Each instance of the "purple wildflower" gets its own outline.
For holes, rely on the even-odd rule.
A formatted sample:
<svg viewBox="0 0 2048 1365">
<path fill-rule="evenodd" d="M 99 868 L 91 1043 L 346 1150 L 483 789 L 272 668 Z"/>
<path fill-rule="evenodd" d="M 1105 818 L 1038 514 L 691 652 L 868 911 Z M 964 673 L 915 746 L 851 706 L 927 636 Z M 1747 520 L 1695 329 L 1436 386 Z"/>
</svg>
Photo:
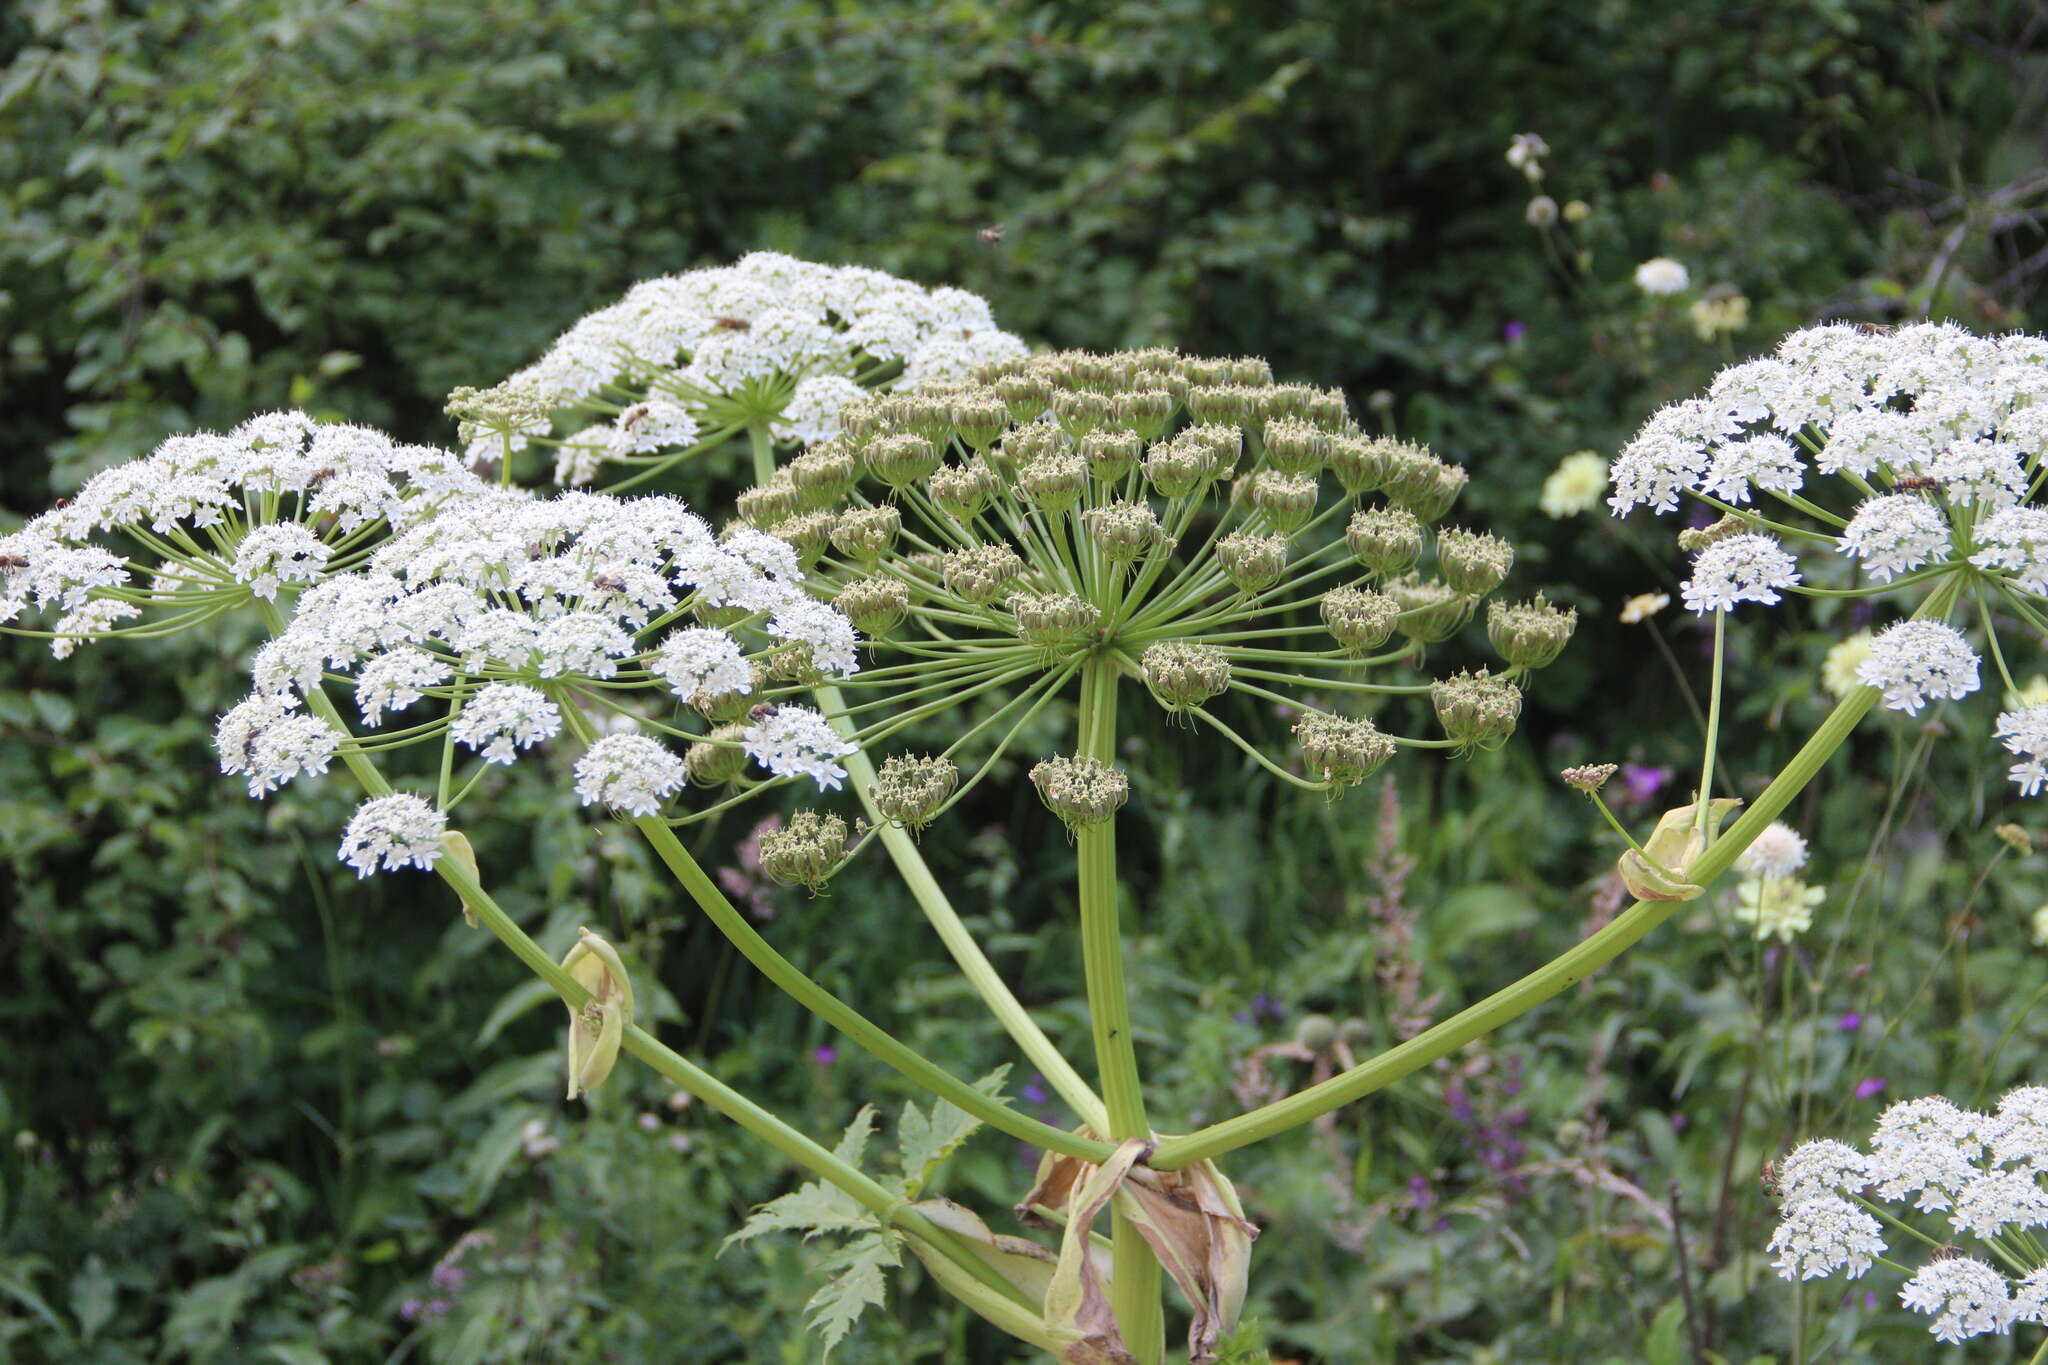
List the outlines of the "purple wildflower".
<svg viewBox="0 0 2048 1365">
<path fill-rule="evenodd" d="M 1621 774 L 1628 799 L 1635 802 L 1646 802 L 1652 800 L 1673 775 L 1673 771 L 1668 767 L 1624 763 Z"/>
<path fill-rule="evenodd" d="M 1855 1097 L 1859 1099 L 1867 1099 L 1882 1093 L 1886 1087 L 1886 1081 L 1880 1077 L 1867 1077 L 1858 1083 L 1854 1090 Z"/>
<path fill-rule="evenodd" d="M 1502 337 L 1504 341 L 1511 344 L 1521 341 L 1527 334 L 1529 329 L 1526 323 L 1520 320 L 1510 320 L 1502 326 Z"/>
</svg>

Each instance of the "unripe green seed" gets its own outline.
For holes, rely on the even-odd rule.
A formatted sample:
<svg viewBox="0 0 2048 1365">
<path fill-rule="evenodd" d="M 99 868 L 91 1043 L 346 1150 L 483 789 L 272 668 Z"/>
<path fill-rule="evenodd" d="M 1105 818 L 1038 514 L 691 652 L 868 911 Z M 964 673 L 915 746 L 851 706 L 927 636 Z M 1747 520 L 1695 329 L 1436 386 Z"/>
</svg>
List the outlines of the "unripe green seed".
<svg viewBox="0 0 2048 1365">
<path fill-rule="evenodd" d="M 1333 476 L 1347 492 L 1354 495 L 1381 489 L 1389 478 L 1391 451 L 1396 443 L 1377 438 L 1369 438 L 1354 434 L 1326 435 L 1324 450 L 1326 463 Z"/>
<path fill-rule="evenodd" d="M 1395 744 L 1368 720 L 1309 713 L 1296 722 L 1293 733 L 1301 752 L 1305 769 L 1312 778 L 1332 785 L 1356 786 L 1384 766 L 1394 756 Z"/>
<path fill-rule="evenodd" d="M 1018 486 L 1027 500 L 1045 513 L 1061 513 L 1078 503 L 1088 484 L 1088 467 L 1080 456 L 1062 451 L 1041 456 L 1018 475 Z"/>
<path fill-rule="evenodd" d="M 1234 385 L 1205 385 L 1190 387 L 1187 397 L 1187 405 L 1191 418 L 1197 423 L 1240 425 L 1249 422 L 1257 415 L 1257 390 Z"/>
<path fill-rule="evenodd" d="M 1284 534 L 1290 534 L 1304 526 L 1314 515 L 1319 492 L 1318 483 L 1313 475 L 1291 475 L 1265 469 L 1248 476 L 1250 501 L 1272 527 Z"/>
<path fill-rule="evenodd" d="M 1045 594 L 1014 593 L 1007 603 L 1017 622 L 1017 633 L 1024 642 L 1047 647 L 1074 643 L 1091 636 L 1101 624 L 1100 609 L 1078 596 L 1063 593 Z"/>
<path fill-rule="evenodd" d="M 1053 756 L 1038 763 L 1030 770 L 1030 778 L 1046 806 L 1072 830 L 1098 824 L 1110 818 L 1128 799 L 1128 781 L 1124 773 L 1099 760 L 1080 756 Z"/>
<path fill-rule="evenodd" d="M 1438 532 L 1436 549 L 1439 575 L 1456 591 L 1481 597 L 1494 590 L 1503 582 L 1513 562 L 1514 552 L 1510 544 L 1488 533 L 1452 528 Z"/>
<path fill-rule="evenodd" d="M 735 500 L 736 508 L 742 520 L 756 529 L 767 530 L 798 511 L 803 499 L 786 470 L 778 470 L 775 479 L 768 484 L 755 486 L 741 492 Z"/>
<path fill-rule="evenodd" d="M 1069 437 L 1077 440 L 1104 425 L 1113 415 L 1113 405 L 1107 397 L 1097 392 L 1085 391 L 1066 391 L 1053 394 L 1052 408 L 1056 421 Z"/>
<path fill-rule="evenodd" d="M 1425 580 L 1410 575 L 1387 582 L 1383 590 L 1403 608 L 1395 627 L 1405 637 L 1419 644 L 1436 643 L 1448 638 L 1464 625 L 1476 604 L 1476 599 L 1459 593 L 1439 580 Z"/>
<path fill-rule="evenodd" d="M 1476 672 L 1463 672 L 1431 684 L 1431 698 L 1443 731 L 1461 750 L 1492 749 L 1503 743 L 1514 730 L 1521 708 L 1521 692 L 1511 681 L 1493 676 L 1483 669 Z"/>
<path fill-rule="evenodd" d="M 801 567 L 807 570 L 814 566 L 825 550 L 837 521 L 836 514 L 825 511 L 807 511 L 785 518 L 773 528 L 772 534 L 791 546 Z"/>
<path fill-rule="evenodd" d="M 1550 605 L 1540 595 L 1526 603 L 1513 605 L 1497 602 L 1489 605 L 1487 628 L 1489 639 L 1504 661 L 1513 667 L 1535 669 L 1546 667 L 1557 658 L 1572 635 L 1576 624 L 1576 610 L 1571 608 L 1560 609 Z"/>
<path fill-rule="evenodd" d="M 1422 545 L 1421 524 L 1413 514 L 1399 508 L 1366 508 L 1355 513 L 1347 528 L 1347 543 L 1360 563 L 1374 575 L 1384 577 L 1404 572 L 1419 558 Z"/>
<path fill-rule="evenodd" d="M 929 437 L 913 432 L 898 432 L 877 437 L 868 444 L 863 453 L 868 470 L 880 481 L 892 488 L 901 488 L 928 477 L 940 466 L 942 459 L 940 448 Z"/>
<path fill-rule="evenodd" d="M 765 832 L 759 837 L 759 857 L 762 871 L 778 885 L 801 885 L 816 893 L 844 861 L 848 830 L 845 820 L 836 815 L 807 810 L 795 813 L 786 828 Z"/>
<path fill-rule="evenodd" d="M 1175 641 L 1155 643 L 1143 652 L 1140 661 L 1143 678 L 1157 701 L 1169 710 L 1179 711 L 1198 707 L 1227 690 L 1231 675 L 1230 663 L 1219 649 L 1205 644 Z"/>
<path fill-rule="evenodd" d="M 1108 559 L 1119 564 L 1132 562 L 1155 547 L 1169 544 L 1155 512 L 1148 503 L 1119 501 L 1085 511 L 1083 518 L 1091 539 Z"/>
<path fill-rule="evenodd" d="M 880 638 L 887 635 L 902 623 L 909 610 L 909 593 L 905 583 L 895 578 L 874 576 L 853 580 L 840 589 L 834 603 L 863 635 Z"/>
<path fill-rule="evenodd" d="M 1135 430 L 1105 431 L 1092 432 L 1081 440 L 1079 450 L 1091 476 L 1105 483 L 1121 482 L 1136 464 L 1143 448 L 1143 440 Z"/>
<path fill-rule="evenodd" d="M 981 605 L 997 600 L 1024 571 L 1024 562 L 1010 546 L 1003 544 L 977 546 L 945 554 L 941 557 L 940 572 L 947 589 L 970 603 Z"/>
<path fill-rule="evenodd" d="M 954 427 L 963 442 L 976 452 L 984 450 L 1006 431 L 1010 425 L 1011 413 L 1001 397 L 993 390 L 954 399 L 951 412 Z"/>
<path fill-rule="evenodd" d="M 959 466 L 948 466 L 935 470 L 929 478 L 928 485 L 933 501 L 949 515 L 962 522 L 969 521 L 985 509 L 999 490 L 1000 484 L 996 474 L 984 463 L 977 462 Z"/>
<path fill-rule="evenodd" d="M 1053 394 L 1052 386 L 1042 375 L 1029 373 L 1017 373 L 999 377 L 993 381 L 992 386 L 1006 407 L 1012 421 L 1020 424 L 1036 420 L 1050 408 Z"/>
<path fill-rule="evenodd" d="M 894 506 L 850 509 L 840 514 L 830 536 L 834 547 L 849 558 L 861 564 L 873 563 L 888 550 L 901 528 L 901 514 Z"/>
<path fill-rule="evenodd" d="M 1340 587 L 1325 594 L 1320 605 L 1321 615 L 1332 636 L 1347 653 L 1362 656 L 1382 646 L 1391 636 L 1401 609 L 1396 601 L 1380 593 L 1358 587 Z"/>
<path fill-rule="evenodd" d="M 875 809 L 885 819 L 915 831 L 929 823 L 958 788 L 960 775 L 957 765 L 943 757 L 897 755 L 889 758 L 881 765 L 872 793 Z"/>
<path fill-rule="evenodd" d="M 1279 582 L 1287 567 L 1288 541 L 1283 535 L 1239 532 L 1224 537 L 1217 542 L 1215 549 L 1217 561 L 1228 579 L 1241 593 L 1253 594 L 1266 590 Z"/>
<path fill-rule="evenodd" d="M 1313 475 L 1322 469 L 1325 458 L 1326 433 L 1311 423 L 1296 419 L 1284 418 L 1265 424 L 1263 438 L 1269 468 L 1285 475 Z"/>
<path fill-rule="evenodd" d="M 1142 440 L 1154 440 L 1165 431 L 1176 406 L 1172 393 L 1163 388 L 1152 389 L 1138 389 L 1116 395 L 1114 400 L 1113 419 L 1117 426 Z"/>
<path fill-rule="evenodd" d="M 723 786 L 738 780 L 746 770 L 748 757 L 743 747 L 745 724 L 730 723 L 713 728 L 704 738 L 689 745 L 683 759 L 686 777 L 695 785 L 710 787 Z"/>
</svg>

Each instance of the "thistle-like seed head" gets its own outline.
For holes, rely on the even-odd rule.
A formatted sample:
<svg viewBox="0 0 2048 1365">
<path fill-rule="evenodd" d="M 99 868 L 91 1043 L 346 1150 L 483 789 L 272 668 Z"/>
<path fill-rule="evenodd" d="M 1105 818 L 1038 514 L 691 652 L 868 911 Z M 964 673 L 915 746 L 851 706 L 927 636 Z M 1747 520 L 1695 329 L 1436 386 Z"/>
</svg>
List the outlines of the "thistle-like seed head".
<svg viewBox="0 0 2048 1365">
<path fill-rule="evenodd" d="M 735 501 L 737 510 L 743 521 L 758 529 L 767 530 L 798 511 L 803 504 L 803 497 L 785 470 L 777 470 L 776 477 L 768 484 L 755 486 L 740 492 Z"/>
<path fill-rule="evenodd" d="M 941 575 L 947 589 L 970 603 L 983 605 L 997 600 L 1024 571 L 1024 561 L 1007 545 L 980 545 L 942 555 L 940 566 Z"/>
<path fill-rule="evenodd" d="M 1130 563 L 1155 547 L 1166 543 L 1165 532 L 1149 503 L 1116 501 L 1084 513 L 1084 520 L 1092 541 L 1110 561 L 1118 563 Z"/>
<path fill-rule="evenodd" d="M 900 489 L 930 476 L 941 464 L 941 449 L 928 436 L 912 431 L 904 431 L 875 437 L 862 452 L 869 472 L 887 486 Z"/>
<path fill-rule="evenodd" d="M 1153 644 L 1144 651 L 1140 661 L 1144 681 L 1162 706 L 1177 711 L 1198 707 L 1228 689 L 1232 670 L 1227 659 L 1216 647 L 1195 643 L 1172 641 Z"/>
<path fill-rule="evenodd" d="M 799 565 L 807 571 L 815 565 L 828 545 L 838 518 L 834 513 L 823 511 L 805 511 L 785 518 L 776 524 L 771 533 L 791 546 L 796 554 Z"/>
<path fill-rule="evenodd" d="M 1237 532 L 1219 539 L 1215 547 L 1216 558 L 1225 575 L 1240 592 L 1254 594 L 1274 586 L 1283 577 L 1288 561 L 1288 540 L 1284 535 Z"/>
<path fill-rule="evenodd" d="M 1105 430 L 1091 433 L 1082 439 L 1079 449 L 1090 475 L 1106 484 L 1120 482 L 1135 467 L 1143 448 L 1145 438 L 1137 430 Z"/>
<path fill-rule="evenodd" d="M 934 502 L 949 515 L 962 522 L 968 521 L 985 510 L 1000 488 L 1000 482 L 993 470 L 979 460 L 965 465 L 949 465 L 934 471 L 927 482 Z"/>
<path fill-rule="evenodd" d="M 1301 751 L 1305 771 L 1312 777 L 1335 786 L 1357 786 L 1392 759 L 1396 747 L 1392 739 L 1381 733 L 1369 720 L 1312 713 L 1300 717 L 1292 732 Z"/>
<path fill-rule="evenodd" d="M 990 388 L 955 397 L 951 413 L 955 429 L 964 443 L 977 452 L 986 450 L 1010 425 L 1010 412 L 999 392 Z"/>
<path fill-rule="evenodd" d="M 1440 576 L 1456 591 L 1476 596 L 1490 593 L 1504 581 L 1514 557 L 1513 546 L 1487 533 L 1451 528 L 1438 532 L 1436 550 Z"/>
<path fill-rule="evenodd" d="M 1387 582 L 1383 589 L 1402 609 L 1395 628 L 1405 637 L 1418 644 L 1433 644 L 1449 638 L 1469 620 L 1477 599 L 1459 593 L 1441 581 L 1424 579 L 1411 574 Z"/>
<path fill-rule="evenodd" d="M 960 777 L 959 767 L 948 758 L 905 755 L 895 755 L 884 761 L 878 773 L 872 794 L 876 810 L 886 819 L 915 831 L 929 823 L 958 788 Z"/>
<path fill-rule="evenodd" d="M 901 514 L 894 506 L 883 505 L 869 508 L 853 508 L 841 513 L 832 531 L 832 544 L 842 554 L 858 563 L 872 564 L 888 550 L 901 528 Z"/>
<path fill-rule="evenodd" d="M 1495 649 L 1504 661 L 1513 667 L 1535 669 L 1546 667 L 1557 658 L 1572 635 L 1576 624 L 1576 609 L 1553 607 L 1540 595 L 1525 604 L 1494 602 L 1488 605 L 1487 633 Z"/>
<path fill-rule="evenodd" d="M 1431 684 L 1431 699 L 1446 736 L 1464 750 L 1496 748 L 1512 734 L 1521 710 L 1521 693 L 1513 683 L 1482 670 L 1462 672 Z"/>
<path fill-rule="evenodd" d="M 817 510 L 833 506 L 845 498 L 859 478 L 860 464 L 841 440 L 834 439 L 812 447 L 796 457 L 786 466 L 792 485 L 798 490 L 800 504 L 808 510 Z"/>
<path fill-rule="evenodd" d="M 759 840 L 759 854 L 762 871 L 778 885 L 801 885 L 816 893 L 844 861 L 848 831 L 845 821 L 836 815 L 807 810 L 795 813 L 784 828 L 763 833 Z"/>
<path fill-rule="evenodd" d="M 1313 517 L 1318 497 L 1318 480 L 1311 474 L 1289 474 L 1265 469 L 1248 476 L 1250 501 L 1264 516 L 1266 522 L 1283 534 L 1290 534 L 1304 526 Z"/>
<path fill-rule="evenodd" d="M 1045 805 L 1072 830 L 1109 820 L 1128 798 L 1128 779 L 1124 773 L 1104 762 L 1090 757 L 1057 755 L 1038 762 L 1030 771 L 1030 778 Z"/>
<path fill-rule="evenodd" d="M 1088 487 L 1089 468 L 1081 456 L 1064 451 L 1042 454 L 1018 475 L 1019 488 L 1029 502 L 1043 512 L 1050 514 L 1060 513 L 1077 504 Z"/>
<path fill-rule="evenodd" d="M 909 604 L 908 588 L 901 580 L 877 575 L 853 580 L 840 589 L 834 603 L 862 634 L 872 637 L 885 637 L 899 626 L 907 615 Z"/>
<path fill-rule="evenodd" d="M 1401 607 L 1394 599 L 1373 590 L 1359 587 L 1340 587 L 1324 594 L 1320 607 L 1326 627 L 1342 649 L 1355 657 L 1363 656 L 1381 647 L 1392 635 Z"/>
<path fill-rule="evenodd" d="M 1346 531 L 1347 543 L 1358 560 L 1371 574 L 1384 577 L 1403 573 L 1418 560 L 1422 546 L 1421 524 L 1412 513 L 1398 507 L 1362 509 L 1353 515 Z"/>
<path fill-rule="evenodd" d="M 1028 643 L 1048 647 L 1074 643 L 1090 637 L 1100 625 L 1101 610 L 1080 597 L 1063 593 L 1039 594 L 1013 592 L 1007 603 L 1016 620 L 1019 637 Z"/>
<path fill-rule="evenodd" d="M 1562 770 L 1560 776 L 1567 785 L 1589 794 L 1599 791 L 1618 772 L 1618 764 L 1607 763 L 1582 765 Z"/>
<path fill-rule="evenodd" d="M 1321 470 L 1325 461 L 1325 448 L 1328 435 L 1322 428 L 1310 422 L 1296 418 L 1282 418 L 1265 424 L 1262 435 L 1269 467 L 1279 473 L 1291 475 L 1313 475 Z"/>
</svg>

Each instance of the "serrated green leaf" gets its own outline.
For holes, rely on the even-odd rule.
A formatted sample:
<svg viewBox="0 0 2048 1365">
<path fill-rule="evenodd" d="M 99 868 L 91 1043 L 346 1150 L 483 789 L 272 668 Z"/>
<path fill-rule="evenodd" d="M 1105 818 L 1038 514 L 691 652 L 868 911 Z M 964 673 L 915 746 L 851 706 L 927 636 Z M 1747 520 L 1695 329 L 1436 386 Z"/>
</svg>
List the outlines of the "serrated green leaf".
<svg viewBox="0 0 2048 1365">
<path fill-rule="evenodd" d="M 897 1134 L 906 1198 L 919 1194 L 939 1163 L 949 1156 L 981 1126 L 981 1121 L 943 1099 L 935 1101 L 929 1117 L 914 1103 L 907 1103 L 898 1124 Z M 973 1089 L 992 1097 L 999 1094 L 1010 1067 L 1006 1063 L 974 1083 Z"/>
<path fill-rule="evenodd" d="M 900 1253 L 890 1234 L 879 1231 L 851 1242 L 826 1260 L 823 1267 L 832 1277 L 806 1304 L 810 1328 L 820 1336 L 823 1346 L 821 1361 L 842 1341 L 867 1307 L 884 1304 L 887 1269 L 900 1265 Z"/>
<path fill-rule="evenodd" d="M 872 1105 L 864 1105 L 847 1127 L 833 1154 L 849 1165 L 858 1166 L 864 1155 L 867 1143 L 875 1128 L 878 1113 Z"/>
<path fill-rule="evenodd" d="M 758 1207 L 741 1228 L 723 1240 L 721 1250 L 771 1231 L 799 1231 L 807 1241 L 826 1232 L 878 1228 L 877 1220 L 847 1193 L 825 1183 L 814 1181 Z M 846 1128 L 834 1154 L 850 1165 L 858 1165 L 876 1125 L 874 1106 L 863 1106 Z"/>
</svg>

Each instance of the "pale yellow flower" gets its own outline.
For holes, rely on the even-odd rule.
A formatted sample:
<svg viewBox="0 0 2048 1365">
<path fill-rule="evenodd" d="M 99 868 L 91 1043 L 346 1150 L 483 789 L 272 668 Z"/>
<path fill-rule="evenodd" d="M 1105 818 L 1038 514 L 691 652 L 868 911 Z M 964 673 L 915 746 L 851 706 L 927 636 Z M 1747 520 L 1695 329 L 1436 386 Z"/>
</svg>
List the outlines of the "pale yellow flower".
<svg viewBox="0 0 2048 1365">
<path fill-rule="evenodd" d="M 2048 905 L 2044 905 L 2032 912 L 2031 919 L 2032 940 L 2035 946 L 2048 947 Z"/>
<path fill-rule="evenodd" d="M 1832 697 L 1841 698 L 1860 685 L 1859 670 L 1872 651 L 1873 633 L 1865 629 L 1842 640 L 1830 648 L 1824 658 L 1821 669 L 1823 687 Z"/>
<path fill-rule="evenodd" d="M 1626 600 L 1618 618 L 1625 624 L 1637 624 L 1648 620 L 1670 604 L 1669 594 L 1654 591 L 1636 595 Z"/>
<path fill-rule="evenodd" d="M 1736 890 L 1737 902 L 1732 914 L 1738 922 L 1752 926 L 1753 936 L 1759 940 L 1774 936 L 1785 943 L 1812 926 L 1812 912 L 1825 898 L 1825 888 L 1807 886 L 1800 878 L 1788 877 L 1753 878 L 1740 883 Z"/>
<path fill-rule="evenodd" d="M 1606 461 L 1594 451 L 1584 450 L 1567 456 L 1546 479 L 1542 487 L 1539 502 L 1541 509 L 1552 518 L 1561 518 L 1585 512 L 1599 506 L 1608 485 Z"/>
<path fill-rule="evenodd" d="M 1703 341 L 1711 342 L 1724 333 L 1730 334 L 1744 329 L 1748 325 L 1750 301 L 1740 294 L 1702 298 L 1691 305 L 1689 315 L 1697 335 Z"/>
</svg>

